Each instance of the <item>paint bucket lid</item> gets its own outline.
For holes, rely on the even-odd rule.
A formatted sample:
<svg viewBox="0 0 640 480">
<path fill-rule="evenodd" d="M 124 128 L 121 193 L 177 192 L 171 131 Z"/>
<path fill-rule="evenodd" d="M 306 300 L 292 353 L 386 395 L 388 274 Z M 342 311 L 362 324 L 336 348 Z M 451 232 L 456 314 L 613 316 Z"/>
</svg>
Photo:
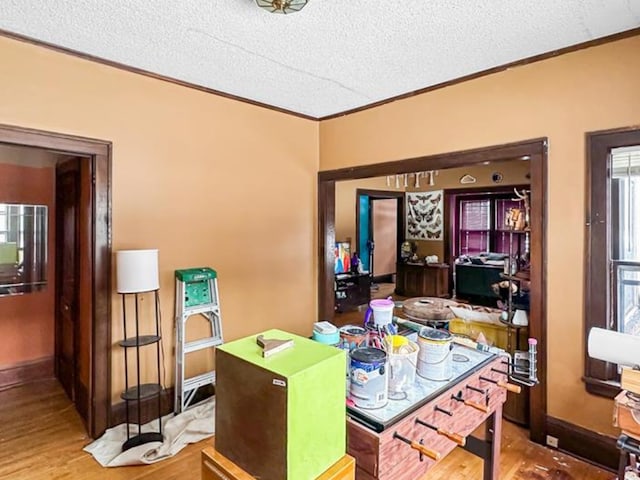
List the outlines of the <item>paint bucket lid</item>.
<svg viewBox="0 0 640 480">
<path fill-rule="evenodd" d="M 365 335 L 368 331 L 364 328 L 359 326 L 353 325 L 346 325 L 342 327 L 339 330 L 341 334 L 350 335 Z"/>
<path fill-rule="evenodd" d="M 352 359 L 364 363 L 371 363 L 385 361 L 387 355 L 385 351 L 381 349 L 372 347 L 366 347 L 362 348 L 358 348 L 352 351 L 350 355 Z"/>
<path fill-rule="evenodd" d="M 391 310 L 395 307 L 395 303 L 393 300 L 389 299 L 374 299 L 376 300 L 371 300 L 369 304 L 372 309 L 385 310 L 391 309 Z"/>
<path fill-rule="evenodd" d="M 452 341 L 452 334 L 446 330 L 431 328 L 422 328 L 419 333 L 420 337 L 426 340 L 438 341 L 441 342 Z"/>
</svg>

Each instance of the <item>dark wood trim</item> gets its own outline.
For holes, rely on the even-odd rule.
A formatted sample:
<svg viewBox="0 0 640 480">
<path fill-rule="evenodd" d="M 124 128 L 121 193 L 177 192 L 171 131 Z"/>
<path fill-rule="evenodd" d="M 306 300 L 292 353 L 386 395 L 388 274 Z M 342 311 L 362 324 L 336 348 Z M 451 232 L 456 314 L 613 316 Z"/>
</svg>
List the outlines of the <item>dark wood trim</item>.
<svg viewBox="0 0 640 480">
<path fill-rule="evenodd" d="M 478 72 L 460 77 L 437 84 L 375 102 L 359 107 L 317 118 L 321 121 L 329 120 L 356 113 L 400 100 L 409 98 L 436 90 L 497 73 L 510 69 L 546 60 L 551 58 L 589 48 L 635 36 L 640 35 L 640 28 L 633 28 L 633 29 L 581 43 L 560 49 L 554 50 L 544 53 L 498 66 Z"/>
<path fill-rule="evenodd" d="M 91 371 L 92 379 L 93 403 L 100 406 L 100 411 L 96 407 L 91 430 L 94 437 L 100 436 L 108 427 L 114 425 L 110 418 L 111 404 L 111 326 L 111 296 L 112 292 L 111 279 L 111 224 L 112 213 L 111 190 L 112 181 L 111 174 L 111 144 L 109 143 L 107 152 L 94 154 L 92 161 L 92 168 L 94 183 L 92 199 L 93 203 L 92 215 L 93 235 L 93 316 L 92 355 L 93 363 Z"/>
<path fill-rule="evenodd" d="M 546 266 L 547 184 L 547 139 L 540 138 L 515 143 L 464 151 L 447 153 L 368 165 L 318 172 L 318 319 L 329 320 L 333 319 L 333 255 L 327 255 L 327 248 L 332 246 L 335 241 L 335 181 L 340 180 L 352 180 L 419 171 L 467 166 L 492 161 L 516 159 L 529 156 L 531 171 L 531 287 L 530 310 L 530 335 L 538 339 L 538 376 L 541 384 L 531 389 L 530 416 L 531 439 L 542 444 L 546 437 L 547 386 L 546 382 L 547 356 Z"/>
<path fill-rule="evenodd" d="M 558 450 L 579 458 L 587 462 L 614 472 L 617 471 L 620 454 L 616 446 L 616 438 L 603 435 L 597 433 L 553 417 L 547 416 L 546 421 L 548 430 L 548 434 L 558 439 Z"/>
<path fill-rule="evenodd" d="M 79 155 L 110 155 L 111 143 L 107 141 L 46 131 L 11 125 L 0 124 L 0 128 L 2 135 L 0 143 L 26 147 L 42 148 L 54 153 L 67 154 L 74 156 Z M 24 142 L 28 140 L 28 145 Z"/>
<path fill-rule="evenodd" d="M 320 320 L 332 320 L 335 312 L 334 285 L 334 247 L 336 239 L 335 236 L 335 181 L 318 181 L 318 266 L 318 308 Z"/>
<path fill-rule="evenodd" d="M 132 73 L 141 75 L 162 81 L 174 84 L 206 93 L 264 108 L 304 119 L 317 121 L 318 118 L 283 108 L 274 106 L 257 101 L 188 82 L 118 62 L 106 59 L 72 49 L 36 39 L 28 36 L 0 29 L 0 35 L 15 40 L 45 48 L 61 53 L 122 70 Z"/>
<path fill-rule="evenodd" d="M 151 397 L 141 401 L 141 424 L 147 423 L 157 418 L 158 410 L 157 397 Z M 160 415 L 163 416 L 174 413 L 174 402 L 175 398 L 174 391 L 174 386 L 162 390 L 160 394 L 160 399 L 161 403 L 160 410 Z M 126 422 L 126 406 L 124 401 L 116 403 L 112 407 L 112 425 L 119 425 Z M 194 405 L 214 395 L 216 389 L 211 385 L 206 385 L 199 388 L 194 397 L 190 405 Z M 135 401 L 131 401 L 129 406 L 130 423 L 138 423 L 137 412 L 137 407 Z"/>
<path fill-rule="evenodd" d="M 410 173 L 426 169 L 435 170 L 481 164 L 486 161 L 491 162 L 511 160 L 529 156 L 531 151 L 537 151 L 541 142 L 546 142 L 546 139 L 537 138 L 530 140 L 468 150 L 410 158 L 397 161 L 391 161 L 367 165 L 357 166 L 319 172 L 318 177 L 319 181 L 331 180 L 335 181 L 377 177 L 396 174 Z"/>
<path fill-rule="evenodd" d="M 547 189 L 548 169 L 548 144 L 546 140 L 539 144 L 539 148 L 536 152 L 531 154 L 530 163 L 530 247 L 531 283 L 529 336 L 538 339 L 537 352 L 539 384 L 530 389 L 530 438 L 537 443 L 543 444 L 546 438 L 547 388 L 547 285 L 546 277 L 547 265 L 547 247 L 548 199 Z"/>
<path fill-rule="evenodd" d="M 139 422 L 137 416 L 137 405 L 135 401 L 131 401 L 129 405 L 129 420 L 131 424 L 136 423 L 145 424 L 157 418 L 158 418 L 158 408 L 156 396 L 142 400 L 140 407 L 141 421 Z M 170 387 L 160 392 L 160 416 L 164 416 L 173 413 L 174 399 L 174 388 Z M 113 425 L 119 425 L 125 423 L 127 419 L 126 414 L 126 403 L 124 401 L 113 404 L 111 415 Z"/>
<path fill-rule="evenodd" d="M 88 394 L 91 404 L 88 417 L 88 434 L 97 439 L 110 426 L 111 398 L 111 226 L 111 143 L 107 141 L 31 129 L 22 127 L 0 124 L 0 143 L 10 144 L 18 146 L 42 148 L 53 152 L 84 156 L 90 162 L 93 179 L 92 205 L 90 206 L 93 246 L 91 254 L 93 275 L 92 284 L 92 306 L 93 312 L 90 350 L 91 368 L 91 376 Z"/>
<path fill-rule="evenodd" d="M 76 384 L 75 389 L 76 400 L 75 404 L 79 414 L 84 419 L 89 418 L 91 414 L 89 407 L 90 403 L 89 392 L 86 386 L 82 382 L 78 381 Z"/>
<path fill-rule="evenodd" d="M 49 379 L 54 377 L 54 356 L 49 356 L 34 360 L 26 361 L 12 365 L 3 367 L 0 371 L 0 391 L 13 387 L 35 381 L 40 380 Z"/>
<path fill-rule="evenodd" d="M 587 392 L 596 395 L 602 396 L 606 398 L 613 399 L 620 393 L 621 389 L 620 382 L 617 380 L 612 380 L 608 381 L 592 377 L 586 377 L 586 376 L 581 379 L 584 381 Z M 585 369 L 588 368 L 585 364 Z"/>
<path fill-rule="evenodd" d="M 590 358 L 588 354 L 587 344 L 589 331 L 594 327 L 605 328 L 618 328 L 614 323 L 614 317 L 611 312 L 611 300 L 614 295 L 609 279 L 609 259 L 611 227 L 609 219 L 610 192 L 609 179 L 609 154 L 613 148 L 636 145 L 640 145 L 640 130 L 637 126 L 593 132 L 585 134 L 586 144 L 586 171 L 585 254 L 584 363 L 584 380 L 586 390 L 590 393 L 612 398 L 619 392 L 619 378 L 615 364 Z"/>
</svg>

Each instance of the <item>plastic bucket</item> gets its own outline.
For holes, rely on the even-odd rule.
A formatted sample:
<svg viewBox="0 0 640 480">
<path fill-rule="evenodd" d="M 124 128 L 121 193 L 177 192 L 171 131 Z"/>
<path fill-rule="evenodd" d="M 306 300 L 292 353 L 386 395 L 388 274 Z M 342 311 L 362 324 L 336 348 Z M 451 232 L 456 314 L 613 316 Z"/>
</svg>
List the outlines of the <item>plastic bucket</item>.
<svg viewBox="0 0 640 480">
<path fill-rule="evenodd" d="M 396 304 L 390 299 L 378 299 L 370 301 L 369 305 L 373 313 L 373 320 L 374 326 L 379 327 L 383 327 L 392 323 L 393 315 L 393 311 Z"/>
<path fill-rule="evenodd" d="M 449 331 L 429 328 L 425 328 L 420 331 L 418 338 L 419 350 L 417 365 L 417 373 L 422 377 L 429 380 L 440 381 L 446 381 L 451 379 L 452 375 L 451 351 L 452 343 L 452 336 Z"/>
<path fill-rule="evenodd" d="M 367 346 L 368 340 L 368 331 L 363 327 L 352 325 L 346 325 L 340 328 L 340 338 L 341 348 L 348 351 L 354 350 L 356 348 Z"/>
<path fill-rule="evenodd" d="M 388 397 L 387 393 L 388 389 L 387 355 L 385 351 L 381 349 L 369 347 L 354 349 L 350 355 L 350 398 L 356 406 L 365 409 L 373 409 L 380 408 L 386 405 Z"/>
<path fill-rule="evenodd" d="M 396 341 L 396 337 L 392 339 L 392 343 L 393 347 L 388 351 L 389 359 L 389 377 L 388 394 L 390 399 L 403 399 L 406 395 L 406 391 L 410 389 L 415 382 L 416 370 L 419 348 L 418 344 L 407 340 L 406 337 L 401 337 L 408 341 L 404 342 Z"/>
</svg>

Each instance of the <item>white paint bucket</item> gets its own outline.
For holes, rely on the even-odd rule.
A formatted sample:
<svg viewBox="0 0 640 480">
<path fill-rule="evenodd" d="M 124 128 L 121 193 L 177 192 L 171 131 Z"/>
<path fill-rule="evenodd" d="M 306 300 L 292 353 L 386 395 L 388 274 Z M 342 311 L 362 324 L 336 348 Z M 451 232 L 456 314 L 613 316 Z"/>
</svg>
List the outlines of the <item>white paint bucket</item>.
<svg viewBox="0 0 640 480">
<path fill-rule="evenodd" d="M 452 358 L 451 354 L 452 340 L 452 334 L 445 330 L 429 328 L 423 328 L 420 333 L 418 338 L 419 350 L 417 366 L 417 373 L 422 377 L 429 380 L 440 381 L 446 381 L 451 379 L 452 375 Z"/>
<path fill-rule="evenodd" d="M 395 304 L 393 300 L 389 299 L 377 299 L 370 301 L 369 305 L 373 313 L 373 322 L 376 327 L 384 327 L 392 323 L 393 315 Z"/>
</svg>

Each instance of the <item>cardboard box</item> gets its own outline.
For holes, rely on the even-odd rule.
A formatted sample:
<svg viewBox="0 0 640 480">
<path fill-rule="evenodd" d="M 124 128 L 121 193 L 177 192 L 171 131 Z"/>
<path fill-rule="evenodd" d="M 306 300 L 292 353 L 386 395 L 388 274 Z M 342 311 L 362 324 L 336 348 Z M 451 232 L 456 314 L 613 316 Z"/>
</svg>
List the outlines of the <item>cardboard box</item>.
<svg viewBox="0 0 640 480">
<path fill-rule="evenodd" d="M 614 419 L 614 425 L 618 427 L 624 432 L 635 438 L 640 439 L 640 402 L 634 401 L 627 396 L 627 391 L 623 391 L 615 398 Z"/>
<path fill-rule="evenodd" d="M 475 341 L 481 332 L 492 347 L 495 346 L 499 348 L 506 349 L 508 345 L 508 331 L 506 325 L 498 325 L 484 322 L 454 318 L 449 323 L 449 330 L 451 333 L 468 336 Z M 527 349 L 527 328 L 518 329 L 518 335 L 520 335 L 520 349 Z M 516 333 L 512 333 L 511 345 L 512 349 L 516 347 Z"/>
<path fill-rule="evenodd" d="M 621 381 L 621 385 L 622 389 L 640 395 L 640 370 L 634 369 L 625 366 L 622 370 Z"/>
<path fill-rule="evenodd" d="M 314 480 L 346 454 L 346 417 L 344 379 L 346 357 L 342 350 L 279 330 L 271 330 L 219 346 L 216 352 L 216 450 L 248 473 L 263 480 Z M 262 348 L 256 342 L 257 335 L 263 335 L 265 339 L 293 339 L 294 346 L 266 358 L 262 357 Z"/>
</svg>

